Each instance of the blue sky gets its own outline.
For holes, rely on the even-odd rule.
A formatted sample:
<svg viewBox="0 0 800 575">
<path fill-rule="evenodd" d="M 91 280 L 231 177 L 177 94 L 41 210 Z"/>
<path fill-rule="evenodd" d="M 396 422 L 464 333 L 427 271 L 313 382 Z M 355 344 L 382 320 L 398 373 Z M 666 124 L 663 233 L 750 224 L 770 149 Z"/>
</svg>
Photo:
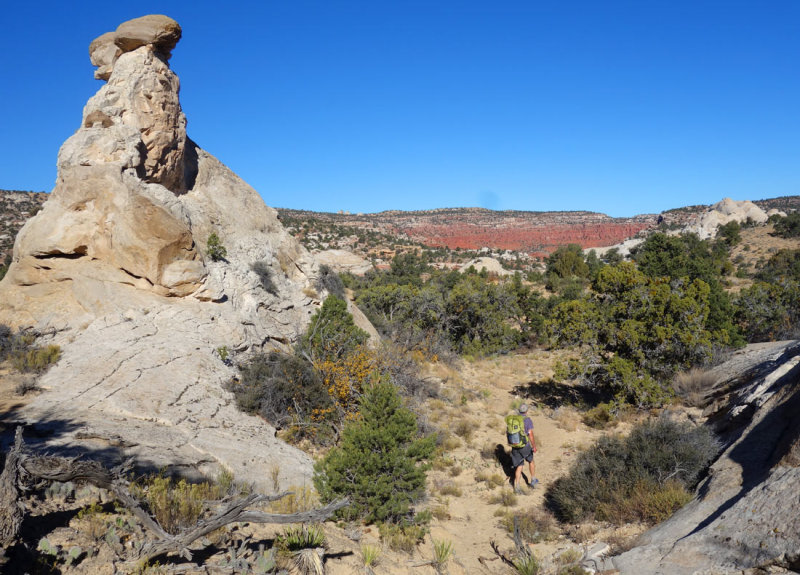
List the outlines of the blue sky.
<svg viewBox="0 0 800 575">
<path fill-rule="evenodd" d="M 681 0 L 336 1 L 188 2 L 7 2 L 0 41 L 0 108 L 4 113 L 0 153 L 0 188 L 50 190 L 55 183 L 57 149 L 79 126 L 83 104 L 100 87 L 88 58 L 88 42 L 125 20 L 149 13 L 165 13 L 180 22 L 184 33 L 170 63 L 183 82 L 181 96 L 190 136 L 258 190 L 270 206 L 330 211 L 366 212 L 468 206 L 528 210 L 594 210 L 621 217 L 693 204 L 800 194 L 800 2 Z"/>
</svg>

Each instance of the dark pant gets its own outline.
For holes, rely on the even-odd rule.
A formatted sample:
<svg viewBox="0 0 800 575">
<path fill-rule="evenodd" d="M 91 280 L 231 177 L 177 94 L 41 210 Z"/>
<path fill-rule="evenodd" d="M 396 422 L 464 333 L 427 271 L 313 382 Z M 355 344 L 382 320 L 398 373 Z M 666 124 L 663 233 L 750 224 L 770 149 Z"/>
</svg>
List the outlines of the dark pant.
<svg viewBox="0 0 800 575">
<path fill-rule="evenodd" d="M 527 443 L 526 445 L 520 448 L 512 448 L 511 454 L 512 464 L 512 468 L 516 468 L 523 464 L 524 461 L 532 461 L 534 456 L 531 444 Z"/>
</svg>

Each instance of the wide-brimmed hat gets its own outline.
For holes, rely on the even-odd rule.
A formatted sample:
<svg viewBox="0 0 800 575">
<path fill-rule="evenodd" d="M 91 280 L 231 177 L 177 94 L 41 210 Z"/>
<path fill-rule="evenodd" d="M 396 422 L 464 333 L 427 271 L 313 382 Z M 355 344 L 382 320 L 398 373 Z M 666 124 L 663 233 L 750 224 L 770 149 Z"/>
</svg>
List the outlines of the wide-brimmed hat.
<svg viewBox="0 0 800 575">
<path fill-rule="evenodd" d="M 522 414 L 526 413 L 528 411 L 528 407 L 527 404 L 524 403 L 520 405 L 518 409 L 519 413 Z"/>
</svg>

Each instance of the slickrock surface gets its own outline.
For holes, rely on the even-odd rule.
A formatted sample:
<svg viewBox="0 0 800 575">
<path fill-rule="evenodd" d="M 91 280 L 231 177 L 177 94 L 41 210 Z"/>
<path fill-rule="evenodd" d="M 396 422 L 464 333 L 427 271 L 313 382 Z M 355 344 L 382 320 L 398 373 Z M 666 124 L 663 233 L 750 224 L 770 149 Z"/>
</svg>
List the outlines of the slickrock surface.
<svg viewBox="0 0 800 575">
<path fill-rule="evenodd" d="M 90 55 L 105 83 L 86 105 L 79 130 L 63 144 L 58 156 L 58 181 L 42 210 L 22 228 L 15 243 L 13 263 L 0 286 L 0 323 L 38 328 L 63 348 L 63 358 L 40 381 L 46 389 L 22 414 L 51 444 L 93 450 L 111 457 L 134 455 L 156 466 L 177 462 L 188 470 L 210 471 L 219 464 L 231 469 L 237 478 L 272 489 L 271 469 L 278 466 L 281 486 L 308 482 L 312 461 L 301 452 L 275 439 L 275 429 L 264 421 L 238 412 L 221 385 L 235 375 L 214 350 L 224 346 L 232 353 L 289 346 L 303 330 L 325 294 L 316 289 L 317 263 L 282 227 L 275 214 L 252 188 L 186 136 L 186 121 L 178 99 L 179 81 L 166 62 L 181 34 L 179 24 L 164 16 L 148 16 L 125 23 L 91 43 Z M 214 231 L 228 251 L 225 260 L 215 262 L 205 253 L 207 238 Z M 250 266 L 258 261 L 267 263 L 272 285 L 266 290 Z"/>
<path fill-rule="evenodd" d="M 713 370 L 718 379 L 709 410 L 725 442 L 724 450 L 699 488 L 695 499 L 668 520 L 645 533 L 632 550 L 607 561 L 606 568 L 617 568 L 621 574 L 688 575 L 699 573 L 756 573 L 758 569 L 779 568 L 797 571 L 800 566 L 800 516 L 798 509 L 800 486 L 800 364 L 800 341 L 752 345 L 734 355 L 729 361 Z"/>
</svg>

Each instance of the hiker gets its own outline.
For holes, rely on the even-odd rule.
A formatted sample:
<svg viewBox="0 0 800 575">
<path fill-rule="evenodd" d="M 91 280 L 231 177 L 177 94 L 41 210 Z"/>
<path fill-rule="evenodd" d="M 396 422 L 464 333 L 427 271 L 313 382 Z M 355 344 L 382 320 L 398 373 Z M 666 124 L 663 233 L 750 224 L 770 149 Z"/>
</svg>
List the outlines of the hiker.
<svg viewBox="0 0 800 575">
<path fill-rule="evenodd" d="M 533 430 L 532 420 L 527 415 L 528 405 L 524 403 L 518 409 L 519 415 L 510 415 L 506 417 L 508 443 L 512 446 L 511 454 L 512 466 L 514 470 L 514 488 L 516 492 L 520 492 L 518 485 L 522 475 L 524 462 L 528 461 L 530 473 L 529 486 L 534 489 L 539 482 L 535 477 L 534 454 L 537 450 Z"/>
</svg>

